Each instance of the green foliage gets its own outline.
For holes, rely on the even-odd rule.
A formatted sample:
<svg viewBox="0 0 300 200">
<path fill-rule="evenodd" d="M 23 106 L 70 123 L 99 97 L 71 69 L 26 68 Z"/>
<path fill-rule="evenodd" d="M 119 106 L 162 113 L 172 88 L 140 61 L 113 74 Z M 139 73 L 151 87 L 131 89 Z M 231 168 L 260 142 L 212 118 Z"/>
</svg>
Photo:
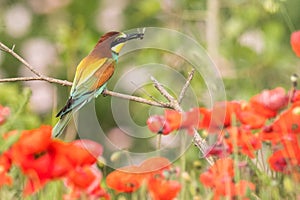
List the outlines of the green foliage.
<svg viewBox="0 0 300 200">
<path fill-rule="evenodd" d="M 29 39 L 42 38 L 51 43 L 55 49 L 57 56 L 47 68 L 47 75 L 71 81 L 74 77 L 76 65 L 94 46 L 100 35 L 110 29 L 126 30 L 138 27 L 165 27 L 175 29 L 191 36 L 204 46 L 208 46 L 206 39 L 205 29 L 208 0 L 181 0 L 169 1 L 149 0 L 145 1 L 135 0 L 126 1 L 124 8 L 118 11 L 118 6 L 115 2 L 93 0 L 88 2 L 76 0 L 48 12 L 40 13 L 31 8 L 29 1 L 11 0 L 0 1 L 0 41 L 11 47 L 16 44 L 15 51 L 25 55 L 23 46 Z M 223 78 L 228 99 L 248 99 L 252 95 L 266 88 L 273 88 L 280 85 L 288 89 L 291 85 L 289 78 L 291 74 L 300 72 L 299 67 L 300 63 L 291 50 L 289 40 L 291 32 L 300 28 L 299 0 L 230 0 L 220 1 L 219 18 L 219 41 L 218 45 L 219 57 L 226 62 L 217 65 L 220 69 L 225 71 L 229 68 L 234 74 Z M 7 106 L 11 109 L 11 115 L 6 124 L 0 127 L 1 134 L 14 129 L 22 130 L 35 128 L 41 124 L 51 121 L 51 109 L 46 117 L 40 113 L 34 113 L 31 109 L 34 105 L 29 104 L 31 94 L 30 89 L 20 84 L 10 83 L 4 84 L 0 82 L 0 105 Z M 121 58 L 118 67 L 108 85 L 108 89 L 113 89 L 118 80 L 131 66 L 152 63 L 160 63 L 167 64 L 185 76 L 190 68 L 189 63 L 176 62 L 174 57 L 165 52 L 148 49 Z M 270 174 L 260 173 L 256 166 L 252 166 L 252 170 L 250 173 L 259 184 L 257 188 L 259 199 L 271 199 L 292 198 L 297 186 L 287 177 L 279 178 L 277 174 Z M 200 169 L 194 167 L 195 161 L 199 160 L 198 152 L 191 146 L 183 157 L 186 168 L 193 180 L 185 183 L 186 194 L 193 194 L 186 199 L 200 194 L 207 199 L 211 199 L 212 195 L 208 190 L 199 186 L 198 175 L 208 167 L 201 161 Z M 24 5 L 33 17 L 27 32 L 23 35 L 18 37 L 9 34 L 5 22 L 5 13 L 16 4 Z M 99 97 L 96 101 L 97 114 L 102 128 L 107 132 L 116 126 L 111 110 L 111 97 Z M 0 58 L 0 77 L 15 77 L 20 76 L 23 66 L 11 56 L 1 51 Z M 140 126 L 145 126 L 147 117 L 155 109 L 136 103 L 130 103 L 130 112 L 135 123 Z M 191 84 L 200 105 L 208 104 L 205 82 L 200 75 L 196 74 Z M 121 25 L 113 25 L 106 28 L 98 17 L 99 13 L 104 13 L 105 3 L 115 3 L 109 14 L 116 12 Z M 46 189 L 35 197 L 27 199 L 52 199 L 61 194 L 60 187 L 62 183 L 55 183 L 48 185 Z M 254 48 L 241 42 L 242 35 L 258 33 L 263 48 L 258 51 Z M 149 98 L 149 94 L 156 99 L 165 100 L 150 84 L 136 91 L 134 95 Z M 70 88 L 57 86 L 57 93 L 58 109 L 64 105 L 67 99 Z M 18 137 L 18 135 L 7 141 L 0 139 L 0 153 L 8 148 Z M 137 140 L 135 146 L 142 151 L 150 147 L 141 140 Z M 0 197 L 11 199 L 16 196 L 10 193 L 4 194 L 0 192 Z M 165 45 L 180 44 L 180 41 L 162 41 Z M 166 80 L 159 71 L 154 75 L 157 79 Z M 110 16 L 105 19 L 112 24 Z M 154 112 L 164 112 L 158 108 Z M 180 160 L 175 165 L 182 164 Z M 123 194 L 117 195 L 124 198 Z M 125 196 L 129 199 L 130 195 Z"/>
<path fill-rule="evenodd" d="M 31 95 L 31 91 L 29 88 L 23 87 L 20 88 L 18 85 L 14 84 L 1 84 L 0 91 L 0 104 L 4 106 L 8 106 L 11 110 L 11 114 L 6 123 L 0 127 L 0 132 L 3 133 L 7 132 L 7 131 L 16 129 L 20 130 L 36 128 L 41 122 L 40 118 L 35 114 L 30 111 L 28 103 Z"/>
</svg>

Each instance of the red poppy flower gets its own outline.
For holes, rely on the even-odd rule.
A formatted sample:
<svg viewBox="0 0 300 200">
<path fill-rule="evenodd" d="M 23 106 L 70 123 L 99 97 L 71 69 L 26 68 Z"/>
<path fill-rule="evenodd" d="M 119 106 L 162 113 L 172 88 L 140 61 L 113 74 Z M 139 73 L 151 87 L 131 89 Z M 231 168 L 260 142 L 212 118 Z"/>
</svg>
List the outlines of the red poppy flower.
<svg viewBox="0 0 300 200">
<path fill-rule="evenodd" d="M 148 129 L 154 133 L 158 133 L 166 135 L 173 131 L 174 131 L 171 127 L 169 123 L 167 121 L 164 116 L 156 115 L 152 115 L 154 116 L 149 117 L 147 121 Z"/>
<path fill-rule="evenodd" d="M 198 110 L 200 114 L 200 120 L 198 124 L 198 127 L 196 128 L 201 129 L 208 129 L 210 124 L 211 118 L 211 114 L 210 110 L 209 110 L 205 108 L 198 108 Z M 197 109 L 196 107 L 195 109 Z"/>
<path fill-rule="evenodd" d="M 262 141 L 269 141 L 273 143 L 271 144 L 276 144 L 276 143 L 280 142 L 282 135 L 282 133 L 280 132 L 274 132 L 273 129 L 272 125 L 268 125 L 270 126 L 264 126 L 259 134 Z"/>
<path fill-rule="evenodd" d="M 53 141 L 51 144 L 50 150 L 52 149 L 56 152 L 61 156 L 63 156 L 69 161 L 72 166 L 77 166 L 90 165 L 96 162 L 97 159 L 98 158 L 93 155 L 92 155 L 88 149 L 83 148 L 79 146 L 77 142 L 73 142 L 69 143 L 62 142 L 57 140 L 58 141 Z"/>
<path fill-rule="evenodd" d="M 300 164 L 300 145 L 299 140 L 300 142 L 300 136 L 295 134 L 283 134 L 285 135 L 281 137 L 280 142 L 282 148 L 274 152 L 270 157 L 268 161 L 272 170 L 277 171 L 288 174 L 293 173 L 299 174 L 298 173 L 298 167 Z"/>
<path fill-rule="evenodd" d="M 156 176 L 152 176 L 148 181 L 147 187 L 153 200 L 171 200 L 175 198 L 178 194 L 181 188 L 181 186 L 179 182 L 174 180 L 167 180 L 163 177 L 158 175 Z"/>
<path fill-rule="evenodd" d="M 128 166 L 130 167 L 126 167 L 120 168 L 116 170 L 109 174 L 106 178 L 106 182 L 108 186 L 118 192 L 122 192 L 131 193 L 135 191 L 140 188 L 141 185 L 144 178 L 139 174 L 135 172 L 140 168 L 136 166 Z"/>
<path fill-rule="evenodd" d="M 219 158 L 224 158 L 229 156 L 231 151 L 228 146 L 223 140 L 220 140 L 215 143 L 215 144 L 210 147 L 206 149 L 205 155 L 206 157 L 213 156 L 217 156 Z"/>
<path fill-rule="evenodd" d="M 259 135 L 255 134 L 252 133 L 250 129 L 246 129 L 241 127 L 230 127 L 224 130 L 228 132 L 228 136 L 225 140 L 230 149 L 230 152 L 234 152 L 233 151 L 236 145 L 238 147 L 238 151 L 244 154 L 249 156 L 250 158 L 254 158 L 255 156 L 254 151 L 259 149 L 263 146 L 260 140 Z"/>
<path fill-rule="evenodd" d="M 214 106 L 211 112 L 211 115 L 214 126 L 219 127 L 226 127 L 230 125 L 231 125 L 233 115 L 234 115 L 240 110 L 241 104 L 238 102 L 233 101 L 229 102 L 220 102 L 214 105 Z"/>
<path fill-rule="evenodd" d="M 234 175 L 234 171 L 233 160 L 230 158 L 221 158 L 223 159 L 218 159 L 214 164 L 214 165 L 210 167 L 208 171 L 205 172 L 200 175 L 200 181 L 204 186 L 208 187 L 213 188 L 215 192 L 215 196 L 232 196 L 233 194 L 234 188 L 233 179 Z"/>
<path fill-rule="evenodd" d="M 198 128 L 201 129 L 205 128 L 209 133 L 213 133 L 220 132 L 222 128 L 230 126 L 233 118 L 232 118 L 240 109 L 240 103 L 238 102 L 232 101 L 230 102 L 219 102 L 215 104 L 211 110 L 207 110 L 206 108 L 199 108 L 200 118 L 201 118 L 198 124 Z"/>
<path fill-rule="evenodd" d="M 146 181 L 146 182 L 152 177 L 157 175 L 161 175 L 162 171 L 169 168 L 170 167 L 170 163 L 166 158 L 160 157 L 153 157 L 155 158 L 150 158 L 141 163 L 139 166 L 132 165 L 132 166 L 123 167 L 116 170 L 109 174 L 106 178 L 106 182 L 108 186 L 118 192 L 125 192 L 130 193 L 135 191 L 140 188 L 141 184 Z"/>
<path fill-rule="evenodd" d="M 14 156 L 14 160 L 17 161 L 23 158 L 19 158 L 18 156 L 29 155 L 37 153 L 41 153 L 47 149 L 51 142 L 51 129 L 53 129 L 49 126 L 41 126 L 40 128 L 32 130 L 28 130 L 22 131 L 21 135 L 19 139 L 12 147 L 14 151 L 15 155 L 12 156 Z"/>
<path fill-rule="evenodd" d="M 279 118 L 272 124 L 272 127 L 274 132 L 289 133 L 300 133 L 300 102 L 296 102 L 287 110 L 280 114 Z"/>
<path fill-rule="evenodd" d="M 69 184 L 77 188 L 83 189 L 87 189 L 92 183 L 96 181 L 96 178 L 100 180 L 101 180 L 101 173 L 99 173 L 101 171 L 96 170 L 92 170 L 90 166 L 85 166 L 83 167 L 79 167 L 73 170 L 68 173 L 67 178 L 68 184 Z M 99 177 L 96 177 L 96 173 L 98 173 L 97 175 L 99 174 Z M 101 181 L 97 182 L 100 183 L 100 182 Z"/>
<path fill-rule="evenodd" d="M 240 180 L 239 182 L 235 184 L 235 196 L 244 197 L 246 194 L 248 189 L 249 190 L 254 191 L 255 189 L 255 185 L 252 183 L 245 180 Z"/>
<path fill-rule="evenodd" d="M 96 166 L 89 166 L 87 165 L 82 167 L 78 167 L 69 172 L 67 176 L 66 177 L 66 184 L 70 189 L 71 187 L 71 193 L 65 196 L 64 199 L 76 199 L 85 194 L 90 198 L 88 199 L 98 199 L 104 197 L 105 199 L 109 199 L 109 195 L 100 187 L 100 183 L 102 178 L 102 172 L 98 170 Z"/>
<path fill-rule="evenodd" d="M 288 162 L 287 158 L 285 158 L 283 150 L 279 150 L 279 151 L 274 152 L 271 156 L 268 161 L 270 166 L 272 170 L 287 173 L 289 173 Z"/>
<path fill-rule="evenodd" d="M 232 177 L 231 177 L 227 175 L 223 175 L 218 178 L 219 181 L 215 183 L 214 192 L 214 199 L 219 199 L 219 197 L 233 197 L 235 194 L 235 186 L 233 180 L 232 182 Z"/>
<path fill-rule="evenodd" d="M 211 110 L 207 110 L 204 108 L 200 108 L 199 110 L 201 119 L 199 124 L 198 127 L 199 129 L 204 128 L 210 133 L 217 133 L 221 131 L 224 127 L 227 127 L 231 125 L 234 115 L 235 117 L 239 111 L 240 113 L 241 106 L 240 102 L 232 101 L 229 101 L 225 102 L 219 102 L 215 104 Z"/>
<path fill-rule="evenodd" d="M 193 128 L 197 128 L 198 124 L 200 120 L 200 114 L 198 110 L 199 109 L 191 109 L 190 111 L 182 113 L 178 112 L 178 111 L 166 109 L 165 112 L 164 116 L 156 115 L 154 115 L 148 118 L 147 123 L 148 126 L 151 131 L 155 133 L 161 133 L 165 135 L 175 130 L 182 129 L 186 129 L 190 130 Z"/>
<path fill-rule="evenodd" d="M 24 193 L 26 195 L 32 194 L 41 188 L 49 181 L 56 178 L 61 178 L 65 176 L 74 169 L 81 169 L 78 167 L 88 166 L 94 164 L 96 161 L 96 155 L 98 157 L 102 152 L 102 147 L 93 142 L 86 140 L 85 139 L 81 145 L 78 141 L 70 143 L 66 143 L 58 140 L 53 140 L 51 137 L 51 126 L 41 126 L 40 128 L 32 130 L 22 131 L 19 139 L 16 143 L 12 145 L 8 152 L 13 163 L 20 167 L 22 171 L 28 178 L 27 185 L 25 186 Z"/>
<path fill-rule="evenodd" d="M 289 158 L 290 160 L 290 164 L 294 166 L 300 165 L 300 135 L 292 134 L 287 134 L 282 138 L 281 142 L 283 146 L 285 152 L 285 156 Z"/>
<path fill-rule="evenodd" d="M 4 122 L 5 123 L 6 120 L 10 114 L 10 109 L 7 107 L 3 107 L 1 104 L 0 107 L 0 124 L 1 126 Z"/>
<path fill-rule="evenodd" d="M 300 90 L 296 90 L 293 94 L 292 98 L 292 102 L 294 103 L 298 101 L 300 101 Z"/>
<path fill-rule="evenodd" d="M 168 109 L 166 109 L 164 115 L 167 122 L 170 126 L 171 129 L 173 130 L 177 130 L 181 127 L 182 119 L 182 114 L 177 111 Z"/>
<path fill-rule="evenodd" d="M 8 155 L 7 152 L 5 152 L 1 155 L 0 156 L 0 188 L 3 185 L 12 185 L 12 178 L 7 174 L 10 169 L 12 162 L 11 164 L 11 160 Z"/>
<path fill-rule="evenodd" d="M 234 171 L 233 160 L 230 158 L 221 158 L 223 159 L 218 159 L 214 164 L 214 165 L 210 167 L 208 171 L 205 172 L 200 175 L 200 180 L 205 186 L 210 187 L 214 187 L 219 180 L 217 179 L 224 177 L 228 177 L 233 178 L 234 176 Z"/>
<path fill-rule="evenodd" d="M 299 169 L 300 161 L 299 157 L 300 149 L 299 147 L 297 147 L 295 152 L 292 153 L 287 151 L 286 149 L 279 150 L 273 153 L 270 157 L 268 161 L 270 166 L 272 170 L 286 174 L 290 174 L 292 178 L 296 180 L 297 182 L 300 180 L 300 176 Z M 296 157 L 295 154 L 295 153 L 297 153 Z"/>
<path fill-rule="evenodd" d="M 12 145 L 11 149 L 9 150 L 13 163 L 17 165 L 22 169 L 23 173 L 27 175 L 30 179 L 25 187 L 24 193 L 28 194 L 37 190 L 43 186 L 51 177 L 51 173 L 52 169 L 51 170 L 52 157 L 50 152 L 47 152 L 47 148 L 48 148 L 51 142 L 51 126 L 41 126 L 40 128 L 28 131 L 23 131 L 19 139 L 16 143 Z"/>
<path fill-rule="evenodd" d="M 256 95 L 251 98 L 249 104 L 250 102 L 250 106 L 255 112 L 255 113 L 268 118 L 275 117 L 277 113 L 277 111 L 287 105 L 288 101 L 288 97 L 285 92 L 286 91 L 282 88 L 279 87 L 272 90 L 265 90 L 259 94 Z"/>
<path fill-rule="evenodd" d="M 76 140 L 72 142 L 70 142 L 76 146 L 83 148 L 81 149 L 86 149 L 89 153 L 90 154 L 95 158 L 98 158 L 102 155 L 103 151 L 103 147 L 98 143 L 91 140 L 85 139 L 79 139 L 81 140 Z"/>
<path fill-rule="evenodd" d="M 245 103 L 244 103 L 241 108 L 240 112 L 237 112 L 237 117 L 238 119 L 242 124 L 247 126 L 248 128 L 255 129 L 261 128 L 265 123 L 267 119 L 266 117 L 261 115 L 257 113 L 256 112 L 251 106 L 251 104 Z"/>
<path fill-rule="evenodd" d="M 235 183 L 233 177 L 234 179 L 234 169 L 233 160 L 230 158 L 221 158 L 223 159 L 218 159 L 208 170 L 200 175 L 200 182 L 205 186 L 213 189 L 214 193 L 214 199 L 222 199 L 223 197 L 227 197 L 231 198 L 236 196 L 240 197 L 244 197 L 246 193 L 248 187 L 251 191 L 255 189 L 255 185 L 251 183 L 244 180 L 240 180 L 239 182 Z"/>
<path fill-rule="evenodd" d="M 291 34 L 290 42 L 293 50 L 298 57 L 300 57 L 300 31 L 296 31 Z"/>
<path fill-rule="evenodd" d="M 300 132 L 300 102 L 298 101 L 297 101 L 288 109 L 282 112 L 272 124 L 263 128 L 260 134 L 262 140 L 267 141 L 271 141 L 273 145 L 278 144 L 284 137 L 288 137 L 288 135 L 293 134 L 299 134 Z"/>
</svg>

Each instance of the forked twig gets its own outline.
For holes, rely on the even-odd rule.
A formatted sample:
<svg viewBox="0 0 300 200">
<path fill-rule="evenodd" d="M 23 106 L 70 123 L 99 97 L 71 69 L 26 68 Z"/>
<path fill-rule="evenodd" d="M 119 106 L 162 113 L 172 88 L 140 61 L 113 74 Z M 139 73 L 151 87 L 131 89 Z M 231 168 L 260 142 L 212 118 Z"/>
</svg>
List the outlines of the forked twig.
<svg viewBox="0 0 300 200">
<path fill-rule="evenodd" d="M 153 82 L 155 88 L 169 101 L 170 105 L 170 107 L 179 112 L 183 112 L 183 110 L 179 103 L 179 100 L 175 99 L 163 86 L 163 85 L 158 82 L 154 77 L 150 77 Z M 208 146 L 205 140 L 199 135 L 198 131 L 194 128 L 193 127 L 194 135 L 193 141 L 195 145 L 201 152 L 205 157 L 206 152 Z M 180 94 L 183 95 L 184 95 L 193 77 L 195 70 L 192 70 L 189 74 L 189 76 L 185 84 L 182 89 Z M 208 157 L 206 157 L 205 158 L 210 165 L 213 165 L 214 162 L 212 158 Z"/>
<path fill-rule="evenodd" d="M 193 68 L 192 71 L 189 72 L 188 78 L 179 95 L 178 100 L 178 102 L 180 105 L 184 97 L 189 86 L 191 81 L 193 78 L 195 72 L 195 68 Z"/>
</svg>

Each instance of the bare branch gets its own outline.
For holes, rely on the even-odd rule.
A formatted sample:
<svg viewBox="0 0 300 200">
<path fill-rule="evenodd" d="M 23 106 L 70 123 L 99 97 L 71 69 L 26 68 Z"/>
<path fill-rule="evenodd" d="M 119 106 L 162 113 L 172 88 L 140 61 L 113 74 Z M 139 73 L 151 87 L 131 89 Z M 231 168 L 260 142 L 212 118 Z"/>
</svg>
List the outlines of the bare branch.
<svg viewBox="0 0 300 200">
<path fill-rule="evenodd" d="M 103 95 L 107 95 L 116 97 L 129 100 L 131 101 L 135 101 L 136 102 L 145 104 L 160 107 L 167 108 L 171 108 L 171 105 L 169 103 L 159 102 L 154 101 L 150 100 L 135 96 L 128 95 L 111 91 L 110 91 L 106 89 L 102 93 Z"/>
<path fill-rule="evenodd" d="M 65 80 L 61 80 L 45 76 L 40 73 L 31 65 L 24 59 L 21 56 L 14 52 L 14 50 L 15 44 L 11 49 L 2 43 L 0 41 L 0 46 L 1 50 L 10 54 L 18 60 L 23 64 L 24 64 L 26 68 L 27 68 L 38 77 L 23 77 L 8 79 L 1 79 L 0 82 L 7 82 L 24 81 L 28 81 L 43 80 L 51 83 L 55 83 L 66 86 L 71 86 L 72 84 L 72 83 Z"/>
<path fill-rule="evenodd" d="M 162 85 L 162 84 L 158 82 L 155 78 L 151 76 L 151 80 L 152 80 L 156 89 L 170 102 L 172 108 L 180 112 L 183 112 L 183 110 L 180 106 L 177 100 L 171 95 L 169 93 Z"/>
<path fill-rule="evenodd" d="M 0 79 L 0 83 L 9 82 L 26 81 L 46 81 L 50 83 L 54 83 L 59 84 L 65 86 L 72 86 L 72 82 L 71 82 L 64 80 L 57 79 L 43 76 L 44 77 L 24 77 L 8 78 Z"/>
<path fill-rule="evenodd" d="M 18 77 L 16 78 L 8 78 L 0 79 L 0 83 L 8 82 L 12 82 L 25 81 L 45 81 L 40 77 Z"/>
<path fill-rule="evenodd" d="M 194 129 L 194 136 L 193 141 L 195 146 L 202 152 L 204 157 L 206 158 L 207 162 L 211 165 L 213 165 L 214 162 L 212 158 L 210 157 L 206 157 L 206 152 L 208 148 L 208 146 L 206 142 L 199 134 L 195 128 Z"/>
<path fill-rule="evenodd" d="M 153 77 L 151 77 L 151 79 L 153 82 L 156 89 L 169 101 L 170 105 L 170 107 L 179 112 L 183 112 L 183 110 L 179 103 L 163 86 Z M 208 146 L 205 140 L 199 134 L 195 128 L 193 128 L 194 133 L 194 137 L 193 140 L 194 144 L 201 152 L 202 153 L 209 164 L 212 165 L 214 162 L 212 158 L 204 156 L 206 155 L 207 146 Z M 186 90 L 185 88 L 188 88 L 188 86 L 190 82 L 191 81 L 195 70 L 192 70 L 190 74 L 189 75 L 188 79 L 181 92 L 181 93 L 183 96 Z"/>
<path fill-rule="evenodd" d="M 163 102 L 158 100 L 153 96 L 147 92 L 144 88 L 139 88 L 139 90 L 140 90 L 146 95 L 153 101 L 161 105 L 164 105 L 165 103 L 166 107 L 166 108 L 170 106 L 170 104 L 166 103 Z M 139 86 L 132 81 L 130 82 L 138 88 Z"/>
<path fill-rule="evenodd" d="M 191 81 L 193 78 L 195 72 L 195 68 L 193 68 L 191 72 L 189 72 L 188 78 L 185 84 L 182 89 L 178 98 L 178 102 L 180 105 L 184 97 L 189 86 Z"/>
<path fill-rule="evenodd" d="M 15 54 L 14 49 L 15 45 L 13 45 L 13 47 L 11 49 L 2 43 L 0 41 L 0 46 L 1 50 L 2 50 L 10 54 L 17 59 L 23 64 L 32 72 L 39 77 L 43 77 L 43 75 L 41 74 L 32 66 L 20 56 L 16 53 Z"/>
</svg>

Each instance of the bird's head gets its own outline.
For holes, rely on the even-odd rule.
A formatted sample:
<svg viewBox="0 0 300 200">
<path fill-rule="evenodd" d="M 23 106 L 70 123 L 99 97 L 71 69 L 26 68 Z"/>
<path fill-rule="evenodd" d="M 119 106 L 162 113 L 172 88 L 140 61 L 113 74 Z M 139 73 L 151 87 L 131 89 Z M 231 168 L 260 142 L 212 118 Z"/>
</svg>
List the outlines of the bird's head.
<svg viewBox="0 0 300 200">
<path fill-rule="evenodd" d="M 96 57 L 110 57 L 112 56 L 116 61 L 118 58 L 118 56 L 121 50 L 127 41 L 134 39 L 143 39 L 144 35 L 144 33 L 134 33 L 126 34 L 122 32 L 111 31 L 103 35 L 100 39 L 91 53 L 93 55 Z"/>
<path fill-rule="evenodd" d="M 116 36 L 111 43 L 111 49 L 113 56 L 118 56 L 118 55 L 123 47 L 127 41 L 134 39 L 143 39 L 144 35 L 144 33 L 136 33 L 126 34 L 122 32 L 119 32 Z"/>
</svg>

